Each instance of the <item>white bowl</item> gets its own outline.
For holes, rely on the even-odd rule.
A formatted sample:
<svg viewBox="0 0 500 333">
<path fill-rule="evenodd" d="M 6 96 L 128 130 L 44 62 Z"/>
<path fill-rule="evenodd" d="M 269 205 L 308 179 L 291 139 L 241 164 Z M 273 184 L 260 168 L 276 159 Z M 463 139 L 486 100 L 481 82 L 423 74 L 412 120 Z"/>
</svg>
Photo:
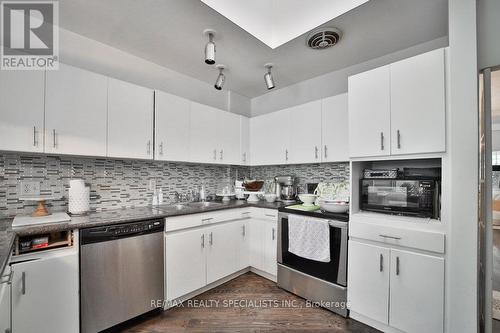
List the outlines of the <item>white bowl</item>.
<svg viewBox="0 0 500 333">
<path fill-rule="evenodd" d="M 337 213 L 346 213 L 349 209 L 349 203 L 336 201 L 327 200 L 327 201 L 323 200 L 319 201 L 320 209 L 328 212 Z"/>
<path fill-rule="evenodd" d="M 276 201 L 277 197 L 276 194 L 269 193 L 264 195 L 266 201 L 271 203 Z"/>
<path fill-rule="evenodd" d="M 317 195 L 313 194 L 299 194 L 299 200 L 302 201 L 304 206 L 310 206 L 314 205 L 314 203 L 317 197 Z"/>
</svg>

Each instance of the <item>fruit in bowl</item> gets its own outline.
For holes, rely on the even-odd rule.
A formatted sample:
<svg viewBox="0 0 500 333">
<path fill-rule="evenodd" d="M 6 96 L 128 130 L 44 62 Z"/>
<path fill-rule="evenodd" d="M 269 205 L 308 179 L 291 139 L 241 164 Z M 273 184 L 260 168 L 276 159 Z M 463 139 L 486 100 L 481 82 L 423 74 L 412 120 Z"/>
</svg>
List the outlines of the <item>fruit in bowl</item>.
<svg viewBox="0 0 500 333">
<path fill-rule="evenodd" d="M 317 197 L 317 195 L 313 194 L 299 194 L 298 196 L 300 201 L 302 201 L 304 207 L 305 206 L 310 206 L 314 205 L 314 203 Z"/>
<path fill-rule="evenodd" d="M 256 180 L 246 180 L 243 185 L 247 191 L 251 191 L 255 192 L 261 190 L 262 186 L 264 185 L 264 181 Z"/>
</svg>

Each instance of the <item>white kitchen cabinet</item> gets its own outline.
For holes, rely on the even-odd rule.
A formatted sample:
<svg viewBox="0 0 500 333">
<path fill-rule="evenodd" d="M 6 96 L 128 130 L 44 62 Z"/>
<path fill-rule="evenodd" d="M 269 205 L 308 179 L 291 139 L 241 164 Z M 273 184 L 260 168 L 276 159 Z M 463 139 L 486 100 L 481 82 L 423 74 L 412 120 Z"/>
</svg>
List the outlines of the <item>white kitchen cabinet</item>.
<svg viewBox="0 0 500 333">
<path fill-rule="evenodd" d="M 207 284 L 209 284 L 234 273 L 237 271 L 238 251 L 239 243 L 238 241 L 241 230 L 239 223 L 228 223 L 220 224 L 206 229 L 205 236 L 208 240 L 207 249 Z"/>
<path fill-rule="evenodd" d="M 224 164 L 236 165 L 241 163 L 240 152 L 240 117 L 239 115 L 221 110 L 216 110 L 217 118 L 217 131 L 216 135 L 218 155 L 217 158 L 219 163 Z"/>
<path fill-rule="evenodd" d="M 14 272 L 12 286 L 12 331 L 18 333 L 41 332 L 79 332 L 79 269 L 78 252 L 71 250 L 61 250 L 45 253 L 38 259 L 16 263 L 11 266 Z"/>
<path fill-rule="evenodd" d="M 190 120 L 190 101 L 186 99 L 157 90 L 155 92 L 155 159 L 167 161 L 189 161 Z"/>
<path fill-rule="evenodd" d="M 265 221 L 259 219 L 251 218 L 248 223 L 248 231 L 247 231 L 249 242 L 250 262 L 250 266 L 251 266 L 264 272 L 264 231 Z"/>
<path fill-rule="evenodd" d="M 387 324 L 389 319 L 389 294 L 390 260 L 390 249 L 350 240 L 348 250 L 349 255 L 348 266 L 348 302 L 350 305 L 350 310 L 361 314 L 382 323 Z"/>
<path fill-rule="evenodd" d="M 11 325 L 11 286 L 9 280 L 11 271 L 10 266 L 7 265 L 4 270 L 3 275 L 0 280 L 0 332 L 12 332 Z"/>
<path fill-rule="evenodd" d="M 70 66 L 61 64 L 59 70 L 46 72 L 45 116 L 45 153 L 95 156 L 106 156 L 107 95 L 107 77 L 88 71 Z"/>
<path fill-rule="evenodd" d="M 322 127 L 321 131 L 322 139 L 322 157 L 321 162 L 328 162 L 349 161 L 349 136 L 348 129 L 349 125 L 348 114 L 348 95 L 346 93 L 326 98 L 321 100 L 321 121 Z"/>
<path fill-rule="evenodd" d="M 45 71 L 12 71 L 2 70 L 0 73 L 0 150 L 32 152 L 43 152 L 44 148 L 43 142 L 44 120 L 44 89 Z"/>
<path fill-rule="evenodd" d="M 428 255 L 401 250 L 391 249 L 390 303 L 389 325 L 407 333 L 431 332 L 436 333 L 443 332 L 444 304 L 444 259 Z"/>
<path fill-rule="evenodd" d="M 277 221 L 264 221 L 263 228 L 263 251 L 262 270 L 274 276 L 277 276 Z"/>
<path fill-rule="evenodd" d="M 280 135 L 289 135 L 290 139 L 289 152 L 289 157 L 288 162 L 294 164 L 317 162 L 321 162 L 321 99 L 315 101 L 292 107 L 287 109 L 290 114 L 290 121 L 291 125 L 290 130 L 285 129 Z"/>
<path fill-rule="evenodd" d="M 391 155 L 440 152 L 445 151 L 445 58 L 444 49 L 439 49 L 394 63 L 390 65 L 391 134 Z"/>
<path fill-rule="evenodd" d="M 249 118 L 244 116 L 240 116 L 240 165 L 250 165 L 250 122 Z"/>
<path fill-rule="evenodd" d="M 196 229 L 173 233 L 167 233 L 165 236 L 165 256 L 166 300 L 174 300 L 179 297 L 201 288 L 206 285 L 206 256 L 205 247 L 208 246 L 208 241 L 205 237 L 205 233 L 203 229 Z"/>
<path fill-rule="evenodd" d="M 252 165 L 269 165 L 284 164 L 288 163 L 290 156 L 290 132 L 291 120 L 289 110 L 286 109 L 255 117 L 250 119 L 250 135 L 251 141 L 250 148 Z"/>
<path fill-rule="evenodd" d="M 126 82 L 111 78 L 109 78 L 108 83 L 108 156 L 113 157 L 128 158 L 149 159 L 153 159 L 153 118 L 154 108 L 153 104 L 154 96 L 153 90 Z"/>
<path fill-rule="evenodd" d="M 348 77 L 348 98 L 349 120 L 349 153 L 351 157 L 381 156 L 390 154 L 391 130 L 390 91 L 390 66 L 384 66 L 352 76 Z"/>
<path fill-rule="evenodd" d="M 217 132 L 218 127 L 217 120 L 217 109 L 209 106 L 193 102 L 191 102 L 190 123 L 190 162 L 213 163 L 218 163 Z"/>
<path fill-rule="evenodd" d="M 250 266 L 250 246 L 249 223 L 249 219 L 245 219 L 240 221 L 236 222 L 239 232 L 237 235 L 237 242 L 239 245 L 237 248 L 237 270 L 241 270 Z"/>
</svg>

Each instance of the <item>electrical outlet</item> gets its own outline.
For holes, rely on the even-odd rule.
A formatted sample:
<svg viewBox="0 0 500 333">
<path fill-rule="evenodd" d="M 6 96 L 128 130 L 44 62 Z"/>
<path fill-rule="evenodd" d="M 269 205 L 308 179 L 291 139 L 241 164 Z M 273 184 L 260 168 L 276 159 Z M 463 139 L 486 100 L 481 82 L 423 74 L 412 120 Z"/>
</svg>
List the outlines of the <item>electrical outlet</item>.
<svg viewBox="0 0 500 333">
<path fill-rule="evenodd" d="M 21 181 L 20 186 L 20 195 L 23 196 L 36 196 L 40 195 L 40 182 L 34 181 Z"/>
</svg>

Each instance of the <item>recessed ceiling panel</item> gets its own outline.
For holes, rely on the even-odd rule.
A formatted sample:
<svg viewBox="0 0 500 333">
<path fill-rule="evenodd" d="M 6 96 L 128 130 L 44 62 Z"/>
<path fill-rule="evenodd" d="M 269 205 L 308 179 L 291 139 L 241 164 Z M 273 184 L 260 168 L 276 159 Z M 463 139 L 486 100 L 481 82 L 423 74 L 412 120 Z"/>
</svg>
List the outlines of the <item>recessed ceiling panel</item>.
<svg viewBox="0 0 500 333">
<path fill-rule="evenodd" d="M 200 0 L 273 49 L 278 47 L 312 29 L 345 13 L 370 0 L 317 0 L 311 1 L 295 0 Z"/>
</svg>

